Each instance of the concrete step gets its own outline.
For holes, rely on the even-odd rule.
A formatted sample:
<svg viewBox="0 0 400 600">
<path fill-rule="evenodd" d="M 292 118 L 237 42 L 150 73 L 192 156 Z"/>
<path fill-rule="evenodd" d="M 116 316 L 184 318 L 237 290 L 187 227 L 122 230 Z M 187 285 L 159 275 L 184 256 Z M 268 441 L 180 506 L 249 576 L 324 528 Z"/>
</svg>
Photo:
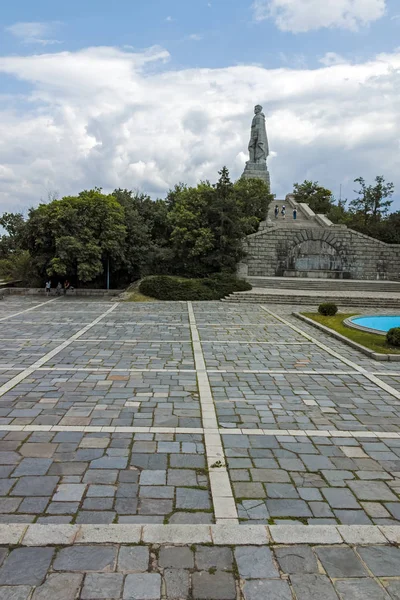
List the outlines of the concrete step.
<svg viewBox="0 0 400 600">
<path fill-rule="evenodd" d="M 325 302 L 335 302 L 338 306 L 359 307 L 370 307 L 376 311 L 380 308 L 391 308 L 400 310 L 400 298 L 381 298 L 355 297 L 343 295 L 339 297 L 328 293 L 323 295 L 287 295 L 262 293 L 254 294 L 247 292 L 243 293 L 234 293 L 221 300 L 224 302 L 268 304 L 282 304 L 305 305 L 318 305 Z"/>
<path fill-rule="evenodd" d="M 271 222 L 276 226 L 293 226 L 300 227 L 306 225 L 319 225 L 313 221 L 315 220 L 306 217 L 298 207 L 297 213 L 297 217 L 295 221 L 293 218 L 293 207 L 285 201 L 276 201 L 271 203 L 269 209 L 268 216 Z M 284 204 L 286 208 L 286 216 L 284 220 L 281 214 L 281 209 Z M 275 207 L 277 204 L 279 211 L 278 218 L 275 218 Z"/>
<path fill-rule="evenodd" d="M 298 219 L 294 220 L 291 212 L 286 214 L 286 220 L 279 214 L 279 216 L 276 220 L 274 215 L 270 217 L 273 227 L 277 227 L 280 229 L 289 229 L 320 228 L 320 224 L 315 221 L 297 217 Z M 258 232 L 259 231 L 263 231 L 268 228 L 268 225 L 260 225 Z"/>
<path fill-rule="evenodd" d="M 278 278 L 256 277 L 247 277 L 247 279 L 252 286 L 258 288 L 264 288 L 272 290 L 305 290 L 310 291 L 314 290 L 319 291 L 360 291 L 384 293 L 388 293 L 392 292 L 400 294 L 400 282 L 390 281 L 345 280 L 343 279 L 322 279 L 300 278 Z"/>
</svg>

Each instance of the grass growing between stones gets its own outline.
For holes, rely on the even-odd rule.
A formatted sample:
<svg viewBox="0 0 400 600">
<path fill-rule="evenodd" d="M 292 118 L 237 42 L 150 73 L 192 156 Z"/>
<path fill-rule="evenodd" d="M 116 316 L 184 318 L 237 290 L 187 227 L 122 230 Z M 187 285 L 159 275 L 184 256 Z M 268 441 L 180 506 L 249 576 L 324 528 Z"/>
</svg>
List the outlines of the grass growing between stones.
<svg viewBox="0 0 400 600">
<path fill-rule="evenodd" d="M 344 325 L 343 321 L 348 318 L 354 316 L 359 313 L 341 313 L 334 316 L 324 316 L 317 313 L 301 313 L 306 317 L 335 331 L 347 338 L 377 353 L 384 354 L 400 354 L 400 349 L 389 346 L 386 341 L 386 336 L 359 331 L 355 329 L 352 329 Z"/>
</svg>

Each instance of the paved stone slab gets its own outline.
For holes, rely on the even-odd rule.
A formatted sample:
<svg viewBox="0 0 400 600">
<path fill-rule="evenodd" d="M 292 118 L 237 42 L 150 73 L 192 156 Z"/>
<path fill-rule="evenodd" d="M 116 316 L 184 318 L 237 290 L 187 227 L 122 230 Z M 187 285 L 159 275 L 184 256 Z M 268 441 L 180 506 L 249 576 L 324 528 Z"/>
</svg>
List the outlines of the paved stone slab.
<svg viewBox="0 0 400 600">
<path fill-rule="evenodd" d="M 32 585 L 36 586 L 41 584 L 45 577 L 53 557 L 54 553 L 54 548 L 17 548 L 11 552 L 4 562 L 0 569 L 0 585 Z"/>
<path fill-rule="evenodd" d="M 129 547 L 123 546 L 120 550 L 118 556 L 118 571 L 127 572 L 144 572 L 148 569 L 149 563 L 149 549 L 143 546 Z"/>
<path fill-rule="evenodd" d="M 289 574 L 304 574 L 319 573 L 317 561 L 315 556 L 310 547 L 304 546 L 294 546 L 290 547 L 277 547 L 274 551 L 280 567 L 283 572 Z"/>
<path fill-rule="evenodd" d="M 378 584 L 377 582 L 372 579 L 354 579 L 335 582 L 335 586 L 340 595 L 343 600 L 389 600 L 389 596 L 385 592 Z"/>
<path fill-rule="evenodd" d="M 39 477 L 28 476 L 24 477 L 21 477 L 16 485 L 12 490 L 11 495 L 16 496 L 49 496 L 53 493 L 58 482 L 58 477 L 48 476 Z"/>
<path fill-rule="evenodd" d="M 188 548 L 183 548 L 170 546 L 166 546 L 161 548 L 159 556 L 159 565 L 164 568 L 168 567 L 177 568 L 194 568 L 194 555 L 192 551 Z"/>
<path fill-rule="evenodd" d="M 195 559 L 196 565 L 199 570 L 208 570 L 212 568 L 219 570 L 232 570 L 233 556 L 231 548 L 197 546 L 195 554 Z"/>
<path fill-rule="evenodd" d="M 361 562 L 352 549 L 349 548 L 331 547 L 316 548 L 317 555 L 329 577 L 336 578 L 368 577 L 368 574 Z"/>
<path fill-rule="evenodd" d="M 301 500 L 280 499 L 278 500 L 267 500 L 267 507 L 268 511 L 272 517 L 311 517 L 312 513 L 311 511 L 305 502 Z"/>
<path fill-rule="evenodd" d="M 385 585 L 388 592 L 393 600 L 400 600 L 400 580 L 394 580 L 390 581 L 390 580 L 385 582 Z"/>
<path fill-rule="evenodd" d="M 286 581 L 272 580 L 250 580 L 245 582 L 243 590 L 245 600 L 292 600 L 292 596 L 289 585 Z"/>
<path fill-rule="evenodd" d="M 32 597 L 32 600 L 49 600 L 53 598 L 59 600 L 75 600 L 77 593 L 81 586 L 83 579 L 83 575 L 76 573 L 61 573 L 59 574 L 50 574 L 42 585 L 36 588 Z"/>
<path fill-rule="evenodd" d="M 133 600 L 159 600 L 161 597 L 161 576 L 157 573 L 139 573 L 135 574 L 130 574 L 126 576 L 123 593 L 123 598 Z"/>
<path fill-rule="evenodd" d="M 184 599 L 189 597 L 190 581 L 190 575 L 188 571 L 181 569 L 166 569 L 164 573 L 164 578 L 166 589 L 166 594 L 167 598 L 173 600 Z"/>
<path fill-rule="evenodd" d="M 0 600 L 28 600 L 31 593 L 31 586 L 8 586 L 6 587 L 0 587 Z"/>
<path fill-rule="evenodd" d="M 199 490 L 188 488 L 177 488 L 176 495 L 176 505 L 178 509 L 211 509 L 211 504 L 208 492 L 204 490 Z"/>
<path fill-rule="evenodd" d="M 367 547 L 359 547 L 357 550 L 363 560 L 374 575 L 380 577 L 394 577 L 398 576 L 400 563 L 400 549 L 396 547 L 382 546 L 371 546 Z"/>
<path fill-rule="evenodd" d="M 113 569 L 117 554 L 116 548 L 109 546 L 89 546 L 74 546 L 66 548 L 60 550 L 54 562 L 53 568 L 57 571 L 112 571 Z"/>
<path fill-rule="evenodd" d="M 333 488 L 325 488 L 321 490 L 323 494 L 332 508 L 345 509 L 356 509 L 361 508 L 356 499 L 350 491 L 345 489 Z"/>
<path fill-rule="evenodd" d="M 291 582 L 297 598 L 307 600 L 318 600 L 322 598 L 325 600 L 337 600 L 337 595 L 331 582 L 326 576 L 313 574 L 296 574 L 291 576 Z"/>
<path fill-rule="evenodd" d="M 244 579 L 270 578 L 279 577 L 279 573 L 275 565 L 273 564 L 272 555 L 268 548 L 262 547 L 248 546 L 250 547 L 239 547 L 235 549 L 235 557 L 240 576 Z"/>
<path fill-rule="evenodd" d="M 382 482 L 366 481 L 350 481 L 348 484 L 354 493 L 360 500 L 373 501 L 379 500 L 384 501 L 394 501 L 399 500 L 390 490 L 386 483 Z"/>
<path fill-rule="evenodd" d="M 234 579 L 231 574 L 223 572 L 209 573 L 205 571 L 193 573 L 192 579 L 193 593 L 193 598 L 197 600 L 204 600 L 208 599 L 219 600 L 232 600 L 236 599 L 236 588 Z"/>
<path fill-rule="evenodd" d="M 123 585 L 123 575 L 116 573 L 95 573 L 86 575 L 84 585 L 80 597 L 83 600 L 96 600 L 112 598 L 120 598 Z"/>
</svg>

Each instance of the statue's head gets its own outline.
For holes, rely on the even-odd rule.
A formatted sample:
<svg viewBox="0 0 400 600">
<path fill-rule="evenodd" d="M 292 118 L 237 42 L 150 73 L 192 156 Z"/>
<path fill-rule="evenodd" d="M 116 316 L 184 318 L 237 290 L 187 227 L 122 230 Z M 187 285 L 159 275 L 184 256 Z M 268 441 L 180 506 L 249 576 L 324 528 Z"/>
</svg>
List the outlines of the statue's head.
<svg viewBox="0 0 400 600">
<path fill-rule="evenodd" d="M 261 112 L 263 108 L 261 105 L 256 105 L 254 109 L 255 114 L 257 114 L 261 113 Z"/>
</svg>

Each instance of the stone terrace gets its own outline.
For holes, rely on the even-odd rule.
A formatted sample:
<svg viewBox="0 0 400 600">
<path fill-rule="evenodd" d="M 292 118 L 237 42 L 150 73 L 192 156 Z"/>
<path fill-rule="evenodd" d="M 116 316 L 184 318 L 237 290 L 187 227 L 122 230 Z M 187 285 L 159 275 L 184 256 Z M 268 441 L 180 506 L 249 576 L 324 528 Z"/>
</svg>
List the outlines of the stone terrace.
<svg viewBox="0 0 400 600">
<path fill-rule="evenodd" d="M 400 598 L 400 421 L 400 364 L 375 362 L 291 316 L 291 307 L 210 303 L 169 303 L 135 304 L 68 298 L 45 300 L 9 297 L 0 303 L 0 547 L 0 600 L 122 598 L 141 600 L 184 598 L 239 600 L 333 598 Z"/>
</svg>

